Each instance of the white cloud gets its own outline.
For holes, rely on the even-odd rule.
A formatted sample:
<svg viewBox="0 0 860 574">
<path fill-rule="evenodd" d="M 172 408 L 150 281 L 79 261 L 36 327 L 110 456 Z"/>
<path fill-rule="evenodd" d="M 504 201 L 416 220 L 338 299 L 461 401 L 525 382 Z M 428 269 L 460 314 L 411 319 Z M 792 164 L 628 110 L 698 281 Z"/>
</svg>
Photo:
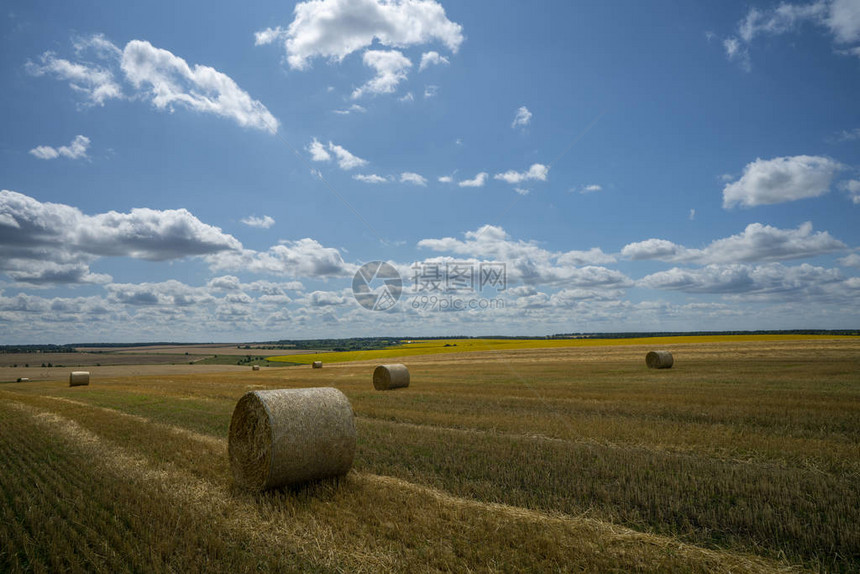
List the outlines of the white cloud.
<svg viewBox="0 0 860 574">
<path fill-rule="evenodd" d="M 860 180 L 847 180 L 839 184 L 839 187 L 843 190 L 847 192 L 850 198 L 854 204 L 860 204 Z"/>
<path fill-rule="evenodd" d="M 312 161 L 323 162 L 331 160 L 331 156 L 326 149 L 325 145 L 320 142 L 315 138 L 314 138 L 307 148 L 311 155 Z"/>
<path fill-rule="evenodd" d="M 339 167 L 344 170 L 350 170 L 357 167 L 361 167 L 367 164 L 367 161 L 354 155 L 341 146 L 329 142 L 329 150 L 335 155 Z"/>
<path fill-rule="evenodd" d="M 851 130 L 843 130 L 833 138 L 837 142 L 854 141 L 860 139 L 860 128 L 855 128 Z"/>
<path fill-rule="evenodd" d="M 60 79 L 68 80 L 72 89 L 85 95 L 91 103 L 103 105 L 106 100 L 123 97 L 123 92 L 115 77 L 116 67 L 120 69 L 139 97 L 150 100 L 156 108 L 172 110 L 176 106 L 231 119 L 240 125 L 275 133 L 279 125 L 278 121 L 261 102 L 253 99 L 228 76 L 208 66 L 199 65 L 189 66 L 185 60 L 166 50 L 156 48 L 146 41 L 132 40 L 121 50 L 102 35 L 76 39 L 74 45 L 76 53 L 93 53 L 104 62 L 105 66 L 84 62 L 73 62 L 58 58 L 50 51 L 41 56 L 41 64 L 27 62 L 26 69 L 33 75 L 51 74 Z"/>
<path fill-rule="evenodd" d="M 274 246 L 263 252 L 246 249 L 215 254 L 206 258 L 214 271 L 224 271 L 258 273 L 265 273 L 296 277 L 321 278 L 352 275 L 356 270 L 356 266 L 345 262 L 337 249 L 325 247 L 315 240 L 306 238 L 295 241 L 286 241 Z"/>
<path fill-rule="evenodd" d="M 837 269 L 828 269 L 807 264 L 796 266 L 785 266 L 779 263 L 771 263 L 764 265 L 730 264 L 726 265 L 713 264 L 699 269 L 684 269 L 676 268 L 646 276 L 637 283 L 647 288 L 697 293 L 708 293 L 773 298 L 785 298 L 808 302 L 813 297 L 826 297 L 839 294 L 833 288 L 845 283 Z"/>
<path fill-rule="evenodd" d="M 113 283 L 105 287 L 108 293 L 108 301 L 124 305 L 137 306 L 152 306 L 185 307 L 204 305 L 215 300 L 204 287 L 193 287 L 172 279 L 163 282 L 155 283 L 125 284 Z"/>
<path fill-rule="evenodd" d="M 477 230 L 466 233 L 464 240 L 449 237 L 438 239 L 422 239 L 417 246 L 439 252 L 445 252 L 506 263 L 508 278 L 529 285 L 543 285 L 562 284 L 567 287 L 598 288 L 624 288 L 632 285 L 632 281 L 620 272 L 589 264 L 598 261 L 609 261 L 609 257 L 596 248 L 587 252 L 575 251 L 564 253 L 551 252 L 540 247 L 535 242 L 513 241 L 502 227 L 486 225 Z M 577 267 L 582 263 L 589 263 L 584 267 Z"/>
<path fill-rule="evenodd" d="M 405 103 L 414 102 L 414 96 L 412 92 L 408 92 L 403 96 L 399 98 L 398 97 L 398 101 Z"/>
<path fill-rule="evenodd" d="M 387 178 L 374 174 L 357 174 L 353 176 L 353 179 L 366 183 L 375 184 L 386 183 L 389 181 Z"/>
<path fill-rule="evenodd" d="M 118 62 L 122 56 L 122 51 L 114 44 L 107 39 L 104 34 L 92 34 L 94 35 L 78 37 L 73 40 L 73 46 L 76 54 L 80 56 L 85 53 L 91 52 L 101 59 L 106 60 L 112 59 Z"/>
<path fill-rule="evenodd" d="M 232 119 L 240 125 L 275 133 L 280 123 L 261 102 L 253 99 L 228 76 L 208 66 L 200 65 L 189 66 L 185 60 L 164 49 L 156 48 L 146 41 L 132 40 L 124 47 L 121 66 L 128 80 L 135 88 L 144 92 L 158 109 L 171 109 L 175 106 L 180 106 L 203 113 L 209 113 Z"/>
<path fill-rule="evenodd" d="M 833 0 L 830 5 L 830 11 L 826 20 L 826 24 L 835 37 L 838 43 L 851 43 L 860 41 L 860 4 L 854 0 Z"/>
<path fill-rule="evenodd" d="M 437 178 L 440 183 L 453 183 L 455 179 L 451 176 L 441 176 Z"/>
<path fill-rule="evenodd" d="M 780 157 L 769 160 L 758 159 L 747 165 L 741 178 L 737 181 L 726 185 L 723 191 L 723 208 L 730 208 L 736 205 L 747 207 L 775 204 L 820 196 L 828 192 L 832 179 L 843 166 L 837 162 L 827 157 L 801 155 L 789 157 Z"/>
<path fill-rule="evenodd" d="M 633 260 L 659 260 L 673 262 L 690 262 L 702 264 L 776 261 L 813 257 L 845 249 L 846 245 L 826 232 L 813 232 L 812 224 L 807 222 L 794 229 L 781 229 L 758 223 L 749 224 L 742 233 L 714 241 L 703 249 L 691 249 L 664 239 L 651 239 L 626 245 L 621 252 L 623 256 Z"/>
<path fill-rule="evenodd" d="M 400 183 L 407 183 L 420 186 L 426 186 L 427 182 L 426 178 L 417 173 L 411 172 L 402 172 L 400 178 Z"/>
<path fill-rule="evenodd" d="M 366 94 L 379 94 L 394 93 L 399 83 L 407 78 L 407 71 L 412 65 L 411 61 L 398 51 L 367 50 L 363 55 L 363 61 L 365 65 L 374 69 L 376 73 L 374 77 L 362 86 L 354 90 L 352 94 L 353 99 L 359 98 Z"/>
<path fill-rule="evenodd" d="M 41 64 L 36 64 L 28 60 L 26 70 L 31 74 L 37 76 L 48 74 L 62 80 L 68 81 L 71 88 L 75 91 L 82 94 L 93 104 L 102 105 L 108 100 L 123 97 L 122 89 L 110 69 L 90 63 L 79 63 L 56 57 L 53 52 L 45 52 L 40 59 Z"/>
<path fill-rule="evenodd" d="M 463 41 L 462 26 L 447 19 L 443 6 L 434 0 L 401 0 L 394 2 L 379 0 L 313 0 L 299 3 L 294 8 L 294 20 L 286 30 L 279 27 L 266 29 L 255 34 L 256 45 L 282 41 L 285 49 L 289 66 L 294 69 L 306 69 L 313 58 L 320 57 L 340 62 L 351 53 L 370 47 L 376 39 L 382 46 L 402 48 L 439 41 L 455 53 Z"/>
<path fill-rule="evenodd" d="M 511 170 L 495 175 L 494 178 L 498 180 L 503 180 L 511 184 L 518 184 L 524 181 L 533 180 L 542 181 L 546 181 L 549 167 L 535 162 L 526 172 L 518 172 Z"/>
<path fill-rule="evenodd" d="M 483 187 L 488 179 L 488 172 L 480 172 L 472 179 L 459 181 L 458 185 L 461 187 Z"/>
<path fill-rule="evenodd" d="M 349 115 L 354 112 L 357 113 L 364 113 L 368 110 L 362 106 L 358 104 L 352 104 L 351 106 L 345 109 L 333 110 L 335 114 L 344 115 Z"/>
<path fill-rule="evenodd" d="M 70 159 L 79 159 L 87 157 L 87 153 L 90 143 L 90 139 L 82 135 L 77 135 L 68 146 L 62 146 L 58 148 L 54 148 L 50 146 L 38 146 L 28 152 L 38 158 L 48 160 L 63 157 Z"/>
<path fill-rule="evenodd" d="M 275 221 L 271 216 L 265 215 L 263 217 L 249 216 L 241 219 L 241 223 L 242 223 L 248 226 L 263 229 L 268 229 L 274 225 Z"/>
<path fill-rule="evenodd" d="M 691 208 L 689 212 L 688 218 L 690 221 L 694 221 L 695 219 L 696 214 L 696 210 L 693 208 Z"/>
<path fill-rule="evenodd" d="M 842 258 L 838 259 L 838 263 L 843 266 L 850 267 L 860 267 L 860 254 L 856 253 L 852 253 Z"/>
<path fill-rule="evenodd" d="M 580 187 L 577 191 L 581 194 L 585 194 L 599 192 L 603 189 L 601 185 L 593 184 L 585 185 Z M 573 191 L 575 190 L 570 190 Z"/>
<path fill-rule="evenodd" d="M 217 228 L 202 222 L 185 209 L 159 211 L 145 208 L 132 209 L 129 213 L 110 212 L 87 216 L 76 208 L 64 204 L 44 203 L 20 193 L 4 190 L 0 194 L 0 269 L 14 279 L 33 283 L 86 282 L 104 282 L 105 275 L 90 274 L 87 265 L 99 257 L 114 256 L 160 261 L 241 249 L 241 242 Z"/>
<path fill-rule="evenodd" d="M 530 191 L 529 189 L 518 187 L 514 187 L 514 191 L 520 195 L 527 195 L 531 192 Z"/>
<path fill-rule="evenodd" d="M 450 63 L 448 59 L 442 56 L 437 51 L 429 51 L 422 54 L 419 67 L 419 73 L 432 65 L 447 65 Z"/>
<path fill-rule="evenodd" d="M 740 62 L 743 67 L 749 70 L 751 66 L 749 52 L 749 47 L 759 36 L 775 36 L 799 31 L 803 24 L 809 23 L 825 29 L 832 35 L 836 43 L 842 45 L 860 42 L 860 4 L 855 0 L 817 0 L 813 2 L 794 4 L 783 2 L 772 9 L 761 10 L 753 7 L 739 23 L 737 29 L 737 36 L 731 36 L 722 41 L 728 59 Z M 860 57 L 860 47 L 855 46 L 843 51 Z"/>
<path fill-rule="evenodd" d="M 346 297 L 341 293 L 337 292 L 323 291 L 314 291 L 307 296 L 304 301 L 305 302 L 312 307 L 320 307 L 343 306 L 350 302 L 350 299 Z"/>
<path fill-rule="evenodd" d="M 349 170 L 367 165 L 367 161 L 354 155 L 343 147 L 329 141 L 327 146 L 323 144 L 314 138 L 307 148 L 311 155 L 312 161 L 323 162 L 330 161 L 333 153 L 337 161 L 339 167 L 344 170 Z"/>
<path fill-rule="evenodd" d="M 439 87 L 436 85 L 426 85 L 424 92 L 424 98 L 427 99 L 435 97 L 438 93 Z"/>
<path fill-rule="evenodd" d="M 517 111 L 514 119 L 511 125 L 511 128 L 524 127 L 529 125 L 533 115 L 526 106 L 521 106 Z"/>
<path fill-rule="evenodd" d="M 617 261 L 614 256 L 604 253 L 600 248 L 594 247 L 587 251 L 570 251 L 562 253 L 557 257 L 558 263 L 564 265 L 597 265 L 613 263 Z"/>
</svg>

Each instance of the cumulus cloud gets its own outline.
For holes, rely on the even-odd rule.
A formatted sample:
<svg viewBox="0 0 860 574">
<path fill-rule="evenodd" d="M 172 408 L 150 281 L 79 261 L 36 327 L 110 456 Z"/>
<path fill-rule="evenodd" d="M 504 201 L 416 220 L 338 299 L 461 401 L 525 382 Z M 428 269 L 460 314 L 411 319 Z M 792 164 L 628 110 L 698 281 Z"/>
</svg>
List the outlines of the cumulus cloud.
<svg viewBox="0 0 860 574">
<path fill-rule="evenodd" d="M 361 167 L 367 164 L 367 161 L 354 155 L 341 146 L 333 144 L 329 141 L 329 150 L 335 155 L 339 167 L 344 170 L 350 170 L 357 167 Z"/>
<path fill-rule="evenodd" d="M 525 127 L 529 125 L 533 115 L 526 106 L 521 106 L 517 111 L 514 119 L 511 125 L 512 128 Z"/>
<path fill-rule="evenodd" d="M 396 89 L 399 83 L 407 78 L 407 72 L 412 65 L 411 61 L 398 51 L 367 50 L 363 55 L 363 61 L 365 65 L 374 69 L 376 74 L 373 78 L 362 86 L 354 90 L 352 94 L 353 99 L 359 98 L 366 94 L 376 95 L 380 94 L 393 93 Z"/>
<path fill-rule="evenodd" d="M 441 176 L 436 179 L 441 183 L 453 183 L 454 181 L 453 177 L 451 176 Z"/>
<path fill-rule="evenodd" d="M 366 183 L 375 184 L 386 183 L 389 181 L 387 178 L 380 176 L 376 174 L 357 174 L 353 176 L 353 179 Z"/>
<path fill-rule="evenodd" d="M 210 303 L 215 299 L 205 288 L 190 286 L 173 279 L 158 283 L 123 284 L 115 283 L 105 286 L 109 301 L 125 305 L 138 306 L 156 306 L 185 307 Z"/>
<path fill-rule="evenodd" d="M 590 264 L 600 261 L 609 263 L 609 258 L 598 249 L 588 251 L 554 252 L 543 249 L 534 242 L 511 239 L 502 227 L 486 225 L 477 230 L 466 233 L 464 240 L 448 237 L 437 239 L 424 239 L 418 242 L 418 246 L 440 252 L 472 257 L 485 260 L 504 262 L 507 267 L 508 276 L 527 285 L 545 285 L 562 284 L 568 287 L 596 288 L 600 287 L 623 288 L 632 286 L 632 281 L 621 272 Z M 583 262 L 587 266 L 579 267 Z"/>
<path fill-rule="evenodd" d="M 770 9 L 761 10 L 753 6 L 738 24 L 736 34 L 724 39 L 723 44 L 728 59 L 740 62 L 743 67 L 750 70 L 749 48 L 759 36 L 775 36 L 799 31 L 804 24 L 812 24 L 829 32 L 838 46 L 860 42 L 860 5 L 854 0 L 817 0 L 813 2 L 794 4 L 783 2 Z M 860 49 L 856 46 L 843 50 L 847 53 L 860 56 Z"/>
<path fill-rule="evenodd" d="M 123 92 L 114 74 L 120 71 L 133 89 L 132 95 L 142 99 L 147 99 L 158 109 L 172 110 L 176 107 L 183 107 L 197 112 L 210 114 L 231 119 L 240 125 L 273 133 L 277 131 L 279 122 L 265 106 L 239 87 L 233 79 L 212 67 L 201 65 L 190 66 L 185 60 L 166 50 L 157 48 L 146 41 L 132 40 L 122 50 L 100 34 L 75 40 L 77 54 L 91 53 L 102 60 L 101 64 L 86 62 L 74 62 L 56 57 L 51 51 L 42 55 L 40 65 L 29 61 L 25 67 L 33 75 L 49 74 L 69 82 L 73 90 L 83 94 L 91 103 L 103 105 L 106 100 L 123 97 Z"/>
<path fill-rule="evenodd" d="M 109 68 L 91 63 L 73 62 L 66 59 L 56 57 L 51 51 L 43 53 L 38 64 L 28 60 L 25 69 L 34 76 L 50 75 L 60 80 L 68 81 L 71 88 L 85 97 L 90 104 L 104 105 L 105 101 L 124 97 L 122 89 Z"/>
<path fill-rule="evenodd" d="M 76 208 L 68 205 L 42 202 L 20 193 L 4 190 L 0 194 L 0 269 L 16 280 L 35 283 L 62 282 L 103 282 L 105 275 L 90 274 L 87 265 L 99 257 L 120 256 L 160 261 L 241 249 L 239 241 L 215 227 L 202 222 L 185 209 L 159 211 L 146 208 L 136 208 L 127 213 L 110 212 L 87 216 Z"/>
<path fill-rule="evenodd" d="M 458 186 L 463 187 L 483 187 L 488 179 L 488 172 L 479 172 L 474 178 L 458 182 Z"/>
<path fill-rule="evenodd" d="M 320 142 L 315 138 L 314 138 L 307 148 L 311 155 L 311 159 L 314 161 L 321 162 L 330 161 L 331 156 L 326 149 L 325 145 Z M 331 145 L 330 141 L 329 145 Z"/>
<path fill-rule="evenodd" d="M 400 183 L 408 183 L 414 185 L 422 186 L 426 186 L 427 182 L 426 178 L 417 173 L 411 172 L 402 172 L 400 178 Z"/>
<path fill-rule="evenodd" d="M 254 128 L 275 133 L 280 123 L 263 104 L 256 100 L 238 86 L 233 79 L 209 66 L 201 65 L 189 66 L 185 60 L 164 49 L 156 48 L 146 41 L 132 40 L 124 47 L 121 67 L 128 81 L 137 89 L 142 91 L 157 109 L 172 109 L 175 105 L 204 113 L 208 113 L 232 119 L 241 126 Z"/>
<path fill-rule="evenodd" d="M 723 207 L 728 209 L 736 205 L 747 207 L 775 204 L 820 196 L 828 192 L 834 176 L 844 166 L 828 157 L 799 155 L 801 156 L 781 157 L 768 160 L 757 159 L 747 165 L 740 179 L 725 186 L 723 190 Z"/>
<path fill-rule="evenodd" d="M 307 148 L 311 155 L 311 160 L 319 162 L 326 162 L 331 160 L 333 153 L 339 167 L 344 170 L 349 170 L 367 165 L 367 161 L 354 155 L 343 147 L 329 141 L 327 146 L 323 144 L 314 138 Z"/>
<path fill-rule="evenodd" d="M 599 192 L 603 189 L 601 185 L 593 184 L 587 184 L 589 185 L 584 185 L 578 188 L 576 191 L 581 194 L 585 194 Z"/>
<path fill-rule="evenodd" d="M 860 180 L 848 180 L 840 183 L 839 187 L 846 192 L 854 204 L 860 204 Z"/>
<path fill-rule="evenodd" d="M 637 283 L 648 288 L 696 293 L 731 294 L 750 296 L 782 297 L 803 300 L 815 296 L 825 297 L 834 293 L 833 287 L 845 283 L 837 269 L 828 269 L 807 264 L 796 266 L 785 266 L 779 263 L 771 263 L 764 265 L 732 264 L 724 265 L 714 264 L 698 269 L 687 269 L 675 268 L 646 276 Z"/>
<path fill-rule="evenodd" d="M 56 148 L 49 146 L 38 146 L 30 150 L 29 153 L 40 159 L 50 160 L 60 157 L 71 159 L 79 159 L 87 157 L 87 153 L 90 143 L 90 139 L 82 135 L 77 135 L 68 146 L 63 146 Z"/>
<path fill-rule="evenodd" d="M 535 162 L 526 172 L 518 172 L 511 170 L 495 175 L 494 178 L 498 180 L 503 180 L 511 184 L 518 184 L 524 181 L 533 180 L 542 181 L 546 181 L 549 169 L 549 167 Z"/>
<path fill-rule="evenodd" d="M 353 104 L 345 109 L 333 110 L 335 114 L 342 115 L 349 115 L 354 112 L 357 113 L 364 113 L 368 110 L 362 106 L 358 104 Z"/>
<path fill-rule="evenodd" d="M 650 239 L 629 244 L 623 247 L 621 253 L 625 257 L 634 260 L 659 260 L 671 262 L 687 262 L 703 264 L 777 261 L 812 257 L 845 249 L 846 245 L 826 232 L 814 232 L 811 222 L 805 222 L 795 229 L 782 229 L 758 223 L 749 224 L 743 232 L 726 238 L 716 240 L 703 249 L 691 249 L 664 239 Z"/>
<path fill-rule="evenodd" d="M 419 72 L 423 71 L 430 66 L 443 65 L 449 65 L 449 60 L 435 51 L 429 51 L 422 54 L 419 66 Z"/>
<path fill-rule="evenodd" d="M 263 229 L 268 229 L 274 225 L 275 221 L 271 216 L 265 215 L 263 217 L 249 216 L 241 219 L 241 223 L 242 223 L 248 226 Z"/>
<path fill-rule="evenodd" d="M 266 251 L 244 250 L 227 251 L 209 256 L 207 260 L 214 271 L 243 272 L 299 277 L 322 278 L 352 275 L 357 268 L 355 265 L 346 263 L 337 249 L 325 247 L 315 240 L 307 238 L 296 241 L 286 241 L 271 247 Z"/>
<path fill-rule="evenodd" d="M 601 248 L 594 247 L 587 251 L 579 251 L 575 250 L 562 253 L 557 257 L 558 263 L 564 265 L 597 265 L 613 263 L 617 261 L 614 256 L 604 253 Z"/>
<path fill-rule="evenodd" d="M 351 53 L 368 48 L 376 41 L 383 46 L 400 48 L 436 42 L 440 42 L 453 52 L 457 51 L 463 40 L 462 27 L 447 18 L 443 6 L 434 0 L 314 0 L 298 3 L 294 9 L 294 19 L 287 29 L 279 27 L 258 31 L 255 36 L 257 46 L 282 41 L 289 66 L 294 69 L 306 69 L 314 58 L 321 57 L 340 62 Z"/>
<path fill-rule="evenodd" d="M 860 254 L 856 253 L 852 253 L 842 258 L 838 259 L 838 263 L 843 266 L 848 267 L 860 267 Z"/>
</svg>

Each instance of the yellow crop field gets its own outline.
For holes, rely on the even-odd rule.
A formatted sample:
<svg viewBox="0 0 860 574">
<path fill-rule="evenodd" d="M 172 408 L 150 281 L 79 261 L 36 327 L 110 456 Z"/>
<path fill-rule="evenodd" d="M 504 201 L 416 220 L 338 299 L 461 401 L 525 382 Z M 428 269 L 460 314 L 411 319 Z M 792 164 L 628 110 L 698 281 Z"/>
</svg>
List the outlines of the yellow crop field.
<svg viewBox="0 0 860 574">
<path fill-rule="evenodd" d="M 458 353 L 488 351 L 501 351 L 523 349 L 547 349 L 577 347 L 599 347 L 623 345 L 653 345 L 657 346 L 715 343 L 778 341 L 824 340 L 846 338 L 851 340 L 851 336 L 774 334 L 756 334 L 752 335 L 714 335 L 601 339 L 581 338 L 559 339 L 442 339 L 414 340 L 382 349 L 375 350 L 295 354 L 267 357 L 267 361 L 303 364 L 310 364 L 315 361 L 333 363 L 372 360 L 378 360 L 444 353 Z"/>
</svg>

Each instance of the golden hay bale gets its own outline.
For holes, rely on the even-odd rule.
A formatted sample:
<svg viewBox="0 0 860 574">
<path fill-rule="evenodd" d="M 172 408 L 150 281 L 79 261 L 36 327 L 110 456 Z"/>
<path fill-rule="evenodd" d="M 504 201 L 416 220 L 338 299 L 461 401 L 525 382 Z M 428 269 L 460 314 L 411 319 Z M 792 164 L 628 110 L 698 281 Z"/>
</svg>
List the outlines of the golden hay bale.
<svg viewBox="0 0 860 574">
<path fill-rule="evenodd" d="M 668 351 L 649 351 L 646 356 L 646 363 L 648 368 L 663 369 L 667 369 L 672 367 L 674 362 L 672 354 Z"/>
<path fill-rule="evenodd" d="M 314 361 L 312 364 L 312 368 L 317 369 L 319 369 L 323 367 L 323 365 L 322 361 Z"/>
<path fill-rule="evenodd" d="M 251 391 L 241 397 L 234 410 L 229 431 L 228 452 L 235 483 L 250 490 L 262 490 L 347 474 L 352 464 L 356 446 L 356 433 L 353 410 L 347 397 L 339 390 L 332 388 L 306 388 Z"/>
<path fill-rule="evenodd" d="M 373 385 L 376 390 L 389 390 L 399 388 L 408 387 L 410 382 L 410 377 L 409 372 L 406 366 L 402 364 L 390 364 L 377 366 L 373 374 Z"/>
<path fill-rule="evenodd" d="M 252 365 L 252 370 L 254 371 L 258 371 L 260 370 L 260 366 L 258 365 Z"/>
<path fill-rule="evenodd" d="M 69 386 L 82 386 L 89 385 L 90 373 L 86 371 L 74 371 L 70 373 L 69 382 Z"/>
</svg>

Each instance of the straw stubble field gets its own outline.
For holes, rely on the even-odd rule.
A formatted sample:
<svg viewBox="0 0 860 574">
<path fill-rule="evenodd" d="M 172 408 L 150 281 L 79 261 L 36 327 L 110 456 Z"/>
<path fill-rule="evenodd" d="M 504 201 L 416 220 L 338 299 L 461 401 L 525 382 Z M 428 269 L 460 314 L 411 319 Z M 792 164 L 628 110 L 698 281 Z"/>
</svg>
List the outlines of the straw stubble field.
<svg viewBox="0 0 860 574">
<path fill-rule="evenodd" d="M 111 377 L 75 389 L 52 381 L 0 385 L 0 571 L 366 571 L 777 571 L 781 570 L 856 571 L 860 568 L 860 340 L 715 342 L 673 346 L 674 368 L 658 371 L 645 368 L 642 346 L 536 349 L 408 357 L 411 386 L 391 392 L 375 392 L 371 382 L 374 361 L 239 372 Z M 230 416 L 238 398 L 249 389 L 332 386 L 346 393 L 355 411 L 358 440 L 353 469 L 345 478 L 255 495 L 234 487 L 226 455 Z"/>
</svg>

